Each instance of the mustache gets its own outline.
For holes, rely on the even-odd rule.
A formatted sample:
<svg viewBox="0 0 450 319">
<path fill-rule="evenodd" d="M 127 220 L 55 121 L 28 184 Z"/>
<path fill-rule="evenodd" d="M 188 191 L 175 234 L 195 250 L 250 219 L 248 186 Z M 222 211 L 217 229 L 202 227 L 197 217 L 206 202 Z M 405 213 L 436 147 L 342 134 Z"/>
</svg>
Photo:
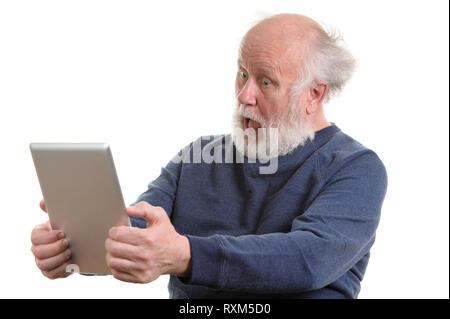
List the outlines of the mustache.
<svg viewBox="0 0 450 319">
<path fill-rule="evenodd" d="M 238 113 L 240 116 L 248 118 L 259 123 L 264 127 L 266 126 L 267 122 L 265 118 L 261 116 L 255 114 L 247 108 L 246 108 L 241 104 L 239 105 L 238 106 Z"/>
</svg>

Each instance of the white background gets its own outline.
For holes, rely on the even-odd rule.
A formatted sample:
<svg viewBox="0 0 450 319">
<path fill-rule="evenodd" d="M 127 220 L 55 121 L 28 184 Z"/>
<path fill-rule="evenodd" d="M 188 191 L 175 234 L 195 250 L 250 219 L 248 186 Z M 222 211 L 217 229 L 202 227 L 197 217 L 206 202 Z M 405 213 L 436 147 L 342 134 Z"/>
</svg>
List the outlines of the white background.
<svg viewBox="0 0 450 319">
<path fill-rule="evenodd" d="M 359 68 L 341 96 L 326 106 L 328 120 L 335 122 L 342 130 L 377 152 L 387 167 L 389 185 L 371 258 L 359 298 L 449 298 L 449 278 L 448 111 L 448 1 L 294 1 L 23 1 L 0 1 L 0 136 L 1 140 L 0 175 L 1 212 L 0 249 L 0 298 L 88 297 L 101 298 L 167 298 L 167 275 L 147 285 L 124 284 L 111 277 L 88 278 L 76 275 L 64 280 L 51 281 L 43 277 L 35 266 L 29 237 L 33 227 L 47 218 L 38 207 L 41 194 L 28 147 L 30 142 L 107 142 L 111 145 L 126 203 L 131 203 L 178 150 L 201 135 L 228 133 L 234 104 L 234 82 L 236 59 L 240 39 L 253 22 L 267 14 L 283 12 L 301 13 L 338 28 L 358 61 Z"/>
</svg>

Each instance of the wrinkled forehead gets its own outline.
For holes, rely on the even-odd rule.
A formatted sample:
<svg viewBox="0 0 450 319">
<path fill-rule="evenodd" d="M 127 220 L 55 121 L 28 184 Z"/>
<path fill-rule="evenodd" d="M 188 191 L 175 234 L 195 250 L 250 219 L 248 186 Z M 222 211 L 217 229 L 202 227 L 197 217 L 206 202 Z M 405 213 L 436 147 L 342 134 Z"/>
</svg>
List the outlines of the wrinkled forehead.
<svg viewBox="0 0 450 319">
<path fill-rule="evenodd" d="M 289 75 L 297 77 L 299 68 L 304 59 L 305 53 L 305 48 L 307 44 L 307 39 L 301 34 L 290 32 L 281 33 L 276 29 L 273 30 L 265 28 L 266 29 L 251 29 L 244 37 L 241 42 L 238 57 L 238 63 L 245 66 L 256 65 L 265 68 L 271 68 L 282 76 Z"/>
</svg>

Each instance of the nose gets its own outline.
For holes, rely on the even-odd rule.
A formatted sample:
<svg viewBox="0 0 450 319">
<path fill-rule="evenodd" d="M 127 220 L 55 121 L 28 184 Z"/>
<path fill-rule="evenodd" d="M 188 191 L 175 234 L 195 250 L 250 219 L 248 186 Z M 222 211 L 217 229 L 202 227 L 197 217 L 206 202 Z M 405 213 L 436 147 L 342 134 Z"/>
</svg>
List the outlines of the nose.
<svg viewBox="0 0 450 319">
<path fill-rule="evenodd" d="M 256 97 L 257 93 L 257 89 L 258 89 L 255 83 L 250 79 L 248 79 L 245 83 L 244 85 L 238 93 L 237 98 L 240 104 L 249 106 L 256 105 L 257 100 Z"/>
</svg>

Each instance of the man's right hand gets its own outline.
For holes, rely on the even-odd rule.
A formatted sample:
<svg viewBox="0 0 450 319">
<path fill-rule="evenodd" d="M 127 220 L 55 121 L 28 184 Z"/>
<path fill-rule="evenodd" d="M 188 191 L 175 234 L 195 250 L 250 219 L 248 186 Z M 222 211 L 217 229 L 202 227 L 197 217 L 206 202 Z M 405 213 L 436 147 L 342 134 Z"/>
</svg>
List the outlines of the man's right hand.
<svg viewBox="0 0 450 319">
<path fill-rule="evenodd" d="M 70 272 L 66 272 L 66 267 L 71 264 L 70 257 L 71 259 L 71 252 L 69 248 L 69 243 L 64 234 L 61 230 L 52 230 L 52 228 L 49 221 L 36 226 L 31 233 L 31 239 L 32 245 L 31 250 L 35 257 L 35 260 L 38 267 L 45 276 L 51 279 L 64 278 L 71 274 Z M 40 205 L 41 209 L 46 212 L 45 202 L 41 200 Z"/>
</svg>

